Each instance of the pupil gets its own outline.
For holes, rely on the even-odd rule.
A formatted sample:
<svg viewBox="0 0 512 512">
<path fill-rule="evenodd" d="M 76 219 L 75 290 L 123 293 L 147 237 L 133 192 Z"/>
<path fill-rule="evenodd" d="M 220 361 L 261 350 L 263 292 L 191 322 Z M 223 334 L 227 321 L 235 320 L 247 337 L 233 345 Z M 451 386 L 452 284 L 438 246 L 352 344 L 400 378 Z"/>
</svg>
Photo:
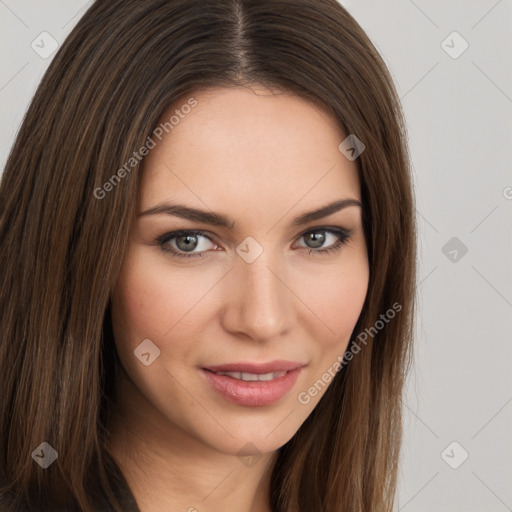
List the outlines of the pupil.
<svg viewBox="0 0 512 512">
<path fill-rule="evenodd" d="M 313 247 L 317 248 L 322 246 L 325 240 L 325 235 L 319 232 L 315 233 L 311 233 L 307 235 L 311 241 L 309 242 L 313 242 Z"/>
<path fill-rule="evenodd" d="M 180 250 L 189 251 L 194 249 L 197 245 L 197 237 L 192 235 L 184 235 L 177 237 L 176 242 L 177 245 Z M 186 241 L 183 246 L 184 247 L 180 246 L 180 242 L 185 240 L 187 240 Z"/>
</svg>

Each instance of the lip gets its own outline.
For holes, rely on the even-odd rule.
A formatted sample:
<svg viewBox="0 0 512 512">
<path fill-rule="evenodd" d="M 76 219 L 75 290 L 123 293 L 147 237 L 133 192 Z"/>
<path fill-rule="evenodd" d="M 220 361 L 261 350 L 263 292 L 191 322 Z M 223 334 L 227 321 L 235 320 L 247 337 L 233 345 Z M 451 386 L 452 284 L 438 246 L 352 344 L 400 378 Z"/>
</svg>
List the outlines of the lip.
<svg viewBox="0 0 512 512">
<path fill-rule="evenodd" d="M 203 369 L 209 370 L 213 372 L 241 372 L 259 374 L 263 374 L 272 373 L 280 371 L 290 371 L 305 366 L 305 364 L 297 362 L 282 360 L 275 360 L 263 363 L 245 362 L 235 363 L 231 363 L 220 365 L 203 367 Z"/>
<path fill-rule="evenodd" d="M 241 406 L 250 407 L 260 407 L 269 405 L 274 403 L 290 392 L 296 382 L 298 377 L 304 366 L 300 366 L 287 371 L 286 375 L 270 381 L 243 381 L 227 376 L 219 375 L 208 369 L 200 368 L 200 372 L 211 386 L 216 391 L 228 401 Z M 253 370 L 247 373 L 271 373 L 271 371 L 257 372 Z M 240 370 L 216 370 L 219 371 L 242 371 Z M 277 371 L 286 371 L 284 370 L 274 370 Z M 245 364 L 243 367 L 248 368 Z"/>
</svg>

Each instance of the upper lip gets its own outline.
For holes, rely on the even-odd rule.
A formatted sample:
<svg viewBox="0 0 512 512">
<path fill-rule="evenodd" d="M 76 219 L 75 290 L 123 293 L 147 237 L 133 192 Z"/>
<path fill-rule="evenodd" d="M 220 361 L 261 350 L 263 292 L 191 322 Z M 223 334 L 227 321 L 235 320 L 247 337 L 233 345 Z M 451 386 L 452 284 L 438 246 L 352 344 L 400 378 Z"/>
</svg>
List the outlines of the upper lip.
<svg viewBox="0 0 512 512">
<path fill-rule="evenodd" d="M 305 364 L 297 362 L 281 360 L 268 361 L 270 362 L 261 363 L 247 362 L 233 363 L 211 366 L 203 366 L 204 369 L 214 372 L 234 372 L 258 374 L 264 374 L 273 373 L 281 371 L 290 371 L 305 366 Z"/>
</svg>

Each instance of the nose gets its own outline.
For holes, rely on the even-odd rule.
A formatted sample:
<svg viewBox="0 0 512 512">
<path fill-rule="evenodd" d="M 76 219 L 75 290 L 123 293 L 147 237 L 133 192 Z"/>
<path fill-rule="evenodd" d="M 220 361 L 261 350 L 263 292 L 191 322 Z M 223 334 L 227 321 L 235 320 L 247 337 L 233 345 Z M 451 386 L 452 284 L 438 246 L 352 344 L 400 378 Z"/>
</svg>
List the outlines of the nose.
<svg viewBox="0 0 512 512">
<path fill-rule="evenodd" d="M 285 334 L 289 331 L 293 321 L 293 304 L 294 294 L 288 289 L 285 273 L 271 258 L 268 251 L 264 251 L 254 262 L 248 263 L 241 258 L 237 258 L 234 268 L 230 273 L 225 291 L 226 297 L 223 319 L 223 327 L 229 332 L 237 336 L 244 335 L 256 341 L 262 342 L 276 338 Z"/>
</svg>

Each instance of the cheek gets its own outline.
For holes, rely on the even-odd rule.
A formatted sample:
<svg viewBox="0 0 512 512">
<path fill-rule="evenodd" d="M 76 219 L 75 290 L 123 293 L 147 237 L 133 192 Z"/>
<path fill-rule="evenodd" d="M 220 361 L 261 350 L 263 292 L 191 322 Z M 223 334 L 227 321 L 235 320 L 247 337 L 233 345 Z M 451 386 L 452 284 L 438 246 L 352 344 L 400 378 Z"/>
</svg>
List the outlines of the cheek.
<svg viewBox="0 0 512 512">
<path fill-rule="evenodd" d="M 189 274 L 185 273 L 166 271 L 165 265 L 152 263 L 152 258 L 146 258 L 142 251 L 134 251 L 125 261 L 121 270 L 113 295 L 112 309 L 116 338 L 122 340 L 124 346 L 129 345 L 132 349 L 146 338 L 153 339 L 158 346 L 163 345 L 173 329 L 187 314 L 191 307 L 198 299 L 201 290 L 197 290 L 198 283 L 191 282 Z"/>
<path fill-rule="evenodd" d="M 307 304 L 315 316 L 309 313 L 308 318 L 311 362 L 309 371 L 304 375 L 303 379 L 299 384 L 299 392 L 298 399 L 300 404 L 308 404 L 309 415 L 332 382 L 336 371 L 334 364 L 342 360 L 363 307 L 368 289 L 369 275 L 367 261 L 363 258 L 356 262 L 318 273 L 315 280 L 308 280 L 309 298 Z"/>
<path fill-rule="evenodd" d="M 366 295 L 368 282 L 365 274 L 353 274 L 348 276 L 344 274 L 338 281 L 339 285 L 333 285 L 331 291 L 329 299 L 324 301 L 325 314 L 333 331 L 340 334 L 346 335 L 350 334 L 361 312 Z"/>
<path fill-rule="evenodd" d="M 301 295 L 305 298 L 304 302 L 318 320 L 314 325 L 318 326 L 316 333 L 313 337 L 317 342 L 327 345 L 339 345 L 340 340 L 348 341 L 361 312 L 367 294 L 369 275 L 367 260 L 359 259 L 348 264 L 319 270 L 313 278 L 308 278 L 303 287 L 303 291 Z"/>
</svg>

